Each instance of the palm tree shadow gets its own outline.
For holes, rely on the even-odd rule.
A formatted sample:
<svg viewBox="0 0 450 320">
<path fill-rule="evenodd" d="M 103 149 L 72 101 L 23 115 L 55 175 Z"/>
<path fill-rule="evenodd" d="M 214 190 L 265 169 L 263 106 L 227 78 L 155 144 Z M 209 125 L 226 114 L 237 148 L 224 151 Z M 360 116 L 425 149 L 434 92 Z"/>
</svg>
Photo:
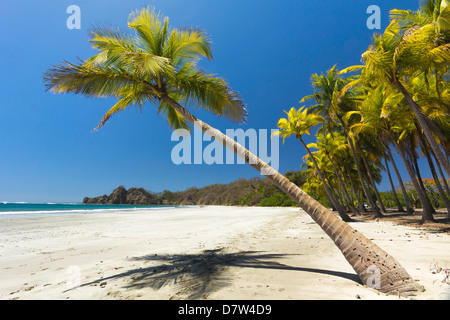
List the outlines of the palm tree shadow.
<svg viewBox="0 0 450 320">
<path fill-rule="evenodd" d="M 359 277 L 355 274 L 336 271 L 311 268 L 294 267 L 273 261 L 287 255 L 281 254 L 269 254 L 256 251 L 245 251 L 230 253 L 226 253 L 222 247 L 221 249 L 207 250 L 199 254 L 146 255 L 146 256 L 132 258 L 132 260 L 150 262 L 160 262 L 157 266 L 154 265 L 150 267 L 134 269 L 108 277 L 99 279 L 82 285 L 86 286 L 110 280 L 124 278 L 130 278 L 130 283 L 124 288 L 151 288 L 156 290 L 168 285 L 173 285 L 177 286 L 178 292 L 173 298 L 184 299 L 201 299 L 207 294 L 211 293 L 230 284 L 232 279 L 226 277 L 224 272 L 227 267 L 258 268 L 311 272 L 330 275 L 347 279 L 360 283 Z"/>
</svg>

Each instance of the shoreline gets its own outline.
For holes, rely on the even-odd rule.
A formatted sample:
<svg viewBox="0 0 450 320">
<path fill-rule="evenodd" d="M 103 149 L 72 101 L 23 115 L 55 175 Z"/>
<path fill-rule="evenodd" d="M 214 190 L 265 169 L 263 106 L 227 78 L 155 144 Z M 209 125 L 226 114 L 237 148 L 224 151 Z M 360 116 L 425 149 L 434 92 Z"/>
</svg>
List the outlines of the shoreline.
<svg viewBox="0 0 450 320">
<path fill-rule="evenodd" d="M 0 299 L 99 299 L 145 299 L 160 300 L 183 299 L 236 300 L 384 299 L 405 299 L 386 295 L 364 286 L 338 249 L 308 215 L 298 208 L 199 206 L 182 210 L 145 211 L 118 213 L 94 213 L 87 215 L 51 215 L 47 216 L 3 218 L 0 227 L 0 257 L 2 261 L 0 277 Z M 446 254 L 450 246 L 450 234 L 443 232 L 432 232 L 383 220 L 349 223 L 395 257 L 425 290 L 412 299 L 450 299 L 449 285 L 441 282 L 442 273 L 434 273 L 429 269 L 435 264 L 442 268 L 450 268 L 450 257 Z"/>
</svg>

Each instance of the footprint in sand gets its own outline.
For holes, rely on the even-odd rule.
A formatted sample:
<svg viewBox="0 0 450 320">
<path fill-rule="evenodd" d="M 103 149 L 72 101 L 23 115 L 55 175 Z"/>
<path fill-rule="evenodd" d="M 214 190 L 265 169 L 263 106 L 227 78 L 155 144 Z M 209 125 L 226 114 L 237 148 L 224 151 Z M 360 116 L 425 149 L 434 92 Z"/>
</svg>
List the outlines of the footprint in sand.
<svg viewBox="0 0 450 320">
<path fill-rule="evenodd" d="M 29 291 L 33 290 L 36 286 L 30 286 L 23 289 L 25 291 Z"/>
</svg>

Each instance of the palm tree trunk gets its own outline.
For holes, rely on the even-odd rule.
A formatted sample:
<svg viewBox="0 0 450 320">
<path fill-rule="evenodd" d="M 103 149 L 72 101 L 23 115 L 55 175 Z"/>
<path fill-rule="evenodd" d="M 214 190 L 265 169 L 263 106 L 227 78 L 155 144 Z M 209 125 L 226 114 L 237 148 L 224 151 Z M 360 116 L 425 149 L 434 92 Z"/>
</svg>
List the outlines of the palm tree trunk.
<svg viewBox="0 0 450 320">
<path fill-rule="evenodd" d="M 366 212 L 367 214 L 367 209 L 365 204 L 363 200 L 364 200 L 363 197 L 363 195 L 361 191 L 358 192 L 358 197 L 360 201 L 361 205 L 362 203 L 362 207 L 360 207 L 360 209 L 362 212 Z"/>
<path fill-rule="evenodd" d="M 364 154 L 362 149 L 358 143 L 355 143 L 358 148 L 359 151 L 363 160 L 364 165 L 369 179 L 370 184 L 373 186 L 375 194 L 380 205 L 381 211 L 385 213 L 387 211 L 386 210 L 380 196 L 371 172 L 369 164 Z M 375 213 L 377 217 L 381 217 L 383 216 L 380 211 L 379 213 Z"/>
<path fill-rule="evenodd" d="M 411 181 L 415 189 L 422 204 L 423 211 L 422 218 L 422 222 L 430 221 L 434 221 L 432 213 L 432 208 L 430 207 L 427 195 L 423 193 L 423 191 L 417 182 L 415 174 L 410 164 L 406 158 L 404 151 L 397 142 L 395 137 L 392 137 L 392 141 L 399 153 L 411 179 Z"/>
<path fill-rule="evenodd" d="M 344 168 L 347 175 L 349 179 L 352 195 L 352 201 L 354 198 L 358 198 L 356 192 L 355 186 L 351 175 L 351 171 L 347 162 L 344 163 Z"/>
<path fill-rule="evenodd" d="M 409 94 L 405 87 L 401 84 L 399 80 L 394 80 L 393 83 L 396 87 L 404 96 L 407 103 L 415 114 L 418 121 L 436 157 L 436 158 L 441 165 L 448 176 L 450 177 L 450 165 L 449 161 L 446 161 L 445 156 L 440 147 L 433 136 L 432 132 L 427 122 L 425 117 L 422 113 L 420 106 L 415 102 Z"/>
<path fill-rule="evenodd" d="M 450 215 L 450 201 L 447 197 L 439 181 L 439 179 L 429 151 L 428 150 L 426 143 L 425 145 L 425 140 L 422 134 L 419 129 L 418 134 L 422 144 L 423 150 L 424 153 L 426 157 L 437 189 L 439 194 L 441 197 L 447 210 L 449 217 Z"/>
<path fill-rule="evenodd" d="M 345 210 L 339 202 L 333 197 L 322 173 L 313 155 L 309 149 L 306 144 L 300 136 L 297 137 L 301 143 L 308 153 L 315 167 L 324 186 L 325 191 L 330 201 L 334 206 L 343 220 L 348 222 L 353 220 L 347 215 L 347 214 Z"/>
<path fill-rule="evenodd" d="M 419 164 L 418 166 L 417 156 L 414 156 L 416 155 L 410 153 L 411 155 L 412 160 L 417 176 L 417 180 L 419 185 L 423 191 L 423 192 L 426 196 L 426 200 L 428 204 L 428 205 L 431 209 L 431 214 L 435 214 L 436 213 L 435 209 L 432 204 L 428 196 L 428 194 L 424 184 L 423 181 L 420 171 Z M 423 220 L 426 220 L 425 216 Z M 424 213 L 425 215 L 425 210 Z"/>
<path fill-rule="evenodd" d="M 345 163 L 344 166 L 345 169 L 349 179 L 352 193 L 352 200 L 354 196 L 355 197 L 357 201 L 358 205 L 360 211 L 365 211 L 365 209 L 364 204 L 363 204 L 359 195 L 356 191 L 356 190 L 352 177 L 350 168 L 348 163 Z M 360 214 L 359 210 L 358 213 L 359 214 Z"/>
<path fill-rule="evenodd" d="M 327 156 L 329 160 L 332 165 L 336 175 L 341 185 L 343 190 L 344 196 L 348 205 L 352 211 L 355 215 L 359 214 L 358 210 L 354 207 L 353 203 L 349 196 L 345 182 L 342 180 L 341 175 L 333 161 L 329 155 L 327 153 Z"/>
<path fill-rule="evenodd" d="M 352 154 L 356 167 L 358 175 L 362 185 L 363 191 L 370 205 L 371 209 L 374 214 L 375 218 L 381 216 L 381 212 L 372 199 L 368 190 L 363 181 L 363 177 L 361 168 L 358 161 L 354 145 L 353 140 L 348 133 L 347 129 L 343 120 L 342 117 L 338 116 L 339 119 L 344 130 L 343 130 L 349 143 Z"/>
<path fill-rule="evenodd" d="M 390 170 L 388 164 L 387 158 L 385 156 L 384 161 L 385 159 L 386 172 L 387 170 L 389 180 L 391 185 L 392 191 L 398 208 L 399 213 L 400 212 L 404 212 L 404 210 L 398 198 L 393 181 L 391 175 Z"/>
<path fill-rule="evenodd" d="M 345 206 L 345 202 L 343 199 L 339 189 L 339 186 L 333 188 L 332 186 L 334 185 L 333 182 L 329 176 L 325 177 L 325 178 L 328 184 L 330 190 L 335 199 L 339 205 L 343 208 L 344 212 L 346 212 L 344 206 Z"/>
<path fill-rule="evenodd" d="M 370 240 L 341 219 L 337 218 L 332 212 L 312 198 L 297 186 L 235 141 L 205 123 L 201 122 L 169 96 L 165 94 L 160 97 L 177 111 L 189 122 L 223 144 L 227 148 L 231 150 L 268 178 L 302 208 L 322 229 L 334 242 L 358 275 L 362 282 L 370 287 L 374 287 L 382 292 L 390 294 L 414 295 L 418 290 L 414 280 L 396 260 Z"/>
<path fill-rule="evenodd" d="M 432 172 L 433 178 L 435 180 L 435 184 L 439 194 L 442 199 L 447 210 L 449 217 L 450 215 L 450 201 L 446 195 L 439 181 L 439 179 L 434 165 L 431 157 L 428 151 L 426 150 L 425 149 L 425 154 L 430 167 L 430 171 Z"/>
<path fill-rule="evenodd" d="M 433 151 L 434 150 L 430 150 L 430 152 L 436 160 L 436 165 L 440 174 L 441 178 L 442 176 L 443 185 L 445 189 L 448 196 L 449 198 L 450 196 L 450 189 L 448 185 L 447 180 L 444 173 L 443 174 L 442 168 L 436 158 Z"/>
<path fill-rule="evenodd" d="M 402 193 L 405 203 L 406 209 L 408 214 L 414 214 L 414 210 L 411 205 L 407 192 L 398 169 L 394 159 L 392 155 L 392 153 L 389 147 L 387 145 L 386 150 L 387 148 L 389 158 L 392 164 L 398 180 Z"/>
<path fill-rule="evenodd" d="M 340 185 L 337 185 L 337 180 L 336 183 L 336 188 L 335 188 L 337 196 L 339 200 L 339 201 L 344 208 L 347 208 L 346 203 L 346 201 L 342 194 L 341 190 Z M 330 185 L 332 185 L 331 182 Z"/>
</svg>

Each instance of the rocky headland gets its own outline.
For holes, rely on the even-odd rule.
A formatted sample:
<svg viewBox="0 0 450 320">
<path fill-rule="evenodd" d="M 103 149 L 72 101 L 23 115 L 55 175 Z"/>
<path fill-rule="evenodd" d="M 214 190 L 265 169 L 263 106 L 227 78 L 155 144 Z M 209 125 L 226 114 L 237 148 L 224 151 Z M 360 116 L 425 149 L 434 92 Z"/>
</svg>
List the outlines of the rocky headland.
<svg viewBox="0 0 450 320">
<path fill-rule="evenodd" d="M 118 186 L 109 196 L 105 194 L 101 196 L 91 198 L 87 197 L 83 198 L 83 203 L 88 204 L 117 204 L 140 205 L 156 205 L 161 204 L 156 195 L 153 194 L 147 191 L 143 188 L 131 188 L 128 190 L 122 186 Z"/>
</svg>

